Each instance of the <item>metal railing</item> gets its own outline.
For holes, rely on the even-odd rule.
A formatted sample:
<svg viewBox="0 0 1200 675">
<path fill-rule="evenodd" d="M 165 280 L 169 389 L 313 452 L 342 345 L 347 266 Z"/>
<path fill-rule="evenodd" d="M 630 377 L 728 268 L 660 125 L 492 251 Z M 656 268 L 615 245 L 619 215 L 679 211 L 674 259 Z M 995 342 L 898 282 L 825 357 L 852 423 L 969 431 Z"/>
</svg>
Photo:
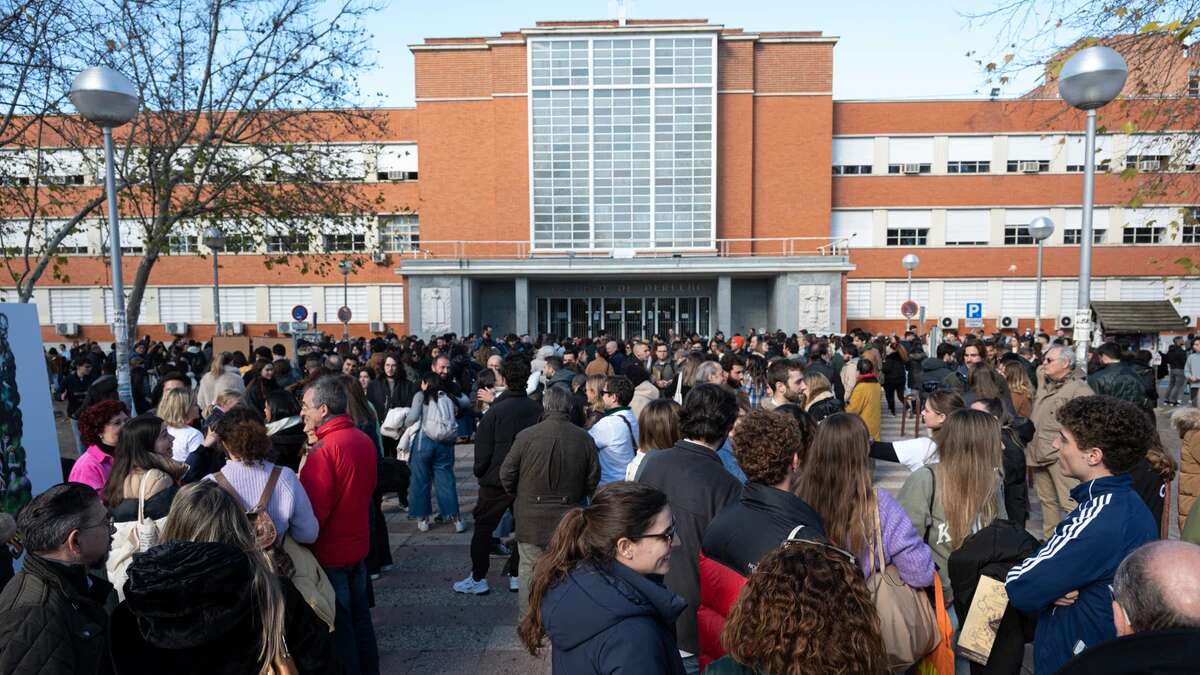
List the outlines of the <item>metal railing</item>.
<svg viewBox="0 0 1200 675">
<path fill-rule="evenodd" d="M 849 238 L 809 237 L 746 237 L 716 239 L 713 246 L 686 248 L 636 248 L 588 249 L 536 248 L 527 240 L 424 240 L 411 249 L 387 252 L 402 259 L 485 259 L 596 258 L 730 257 L 789 257 L 811 255 L 824 256 L 847 255 Z"/>
</svg>

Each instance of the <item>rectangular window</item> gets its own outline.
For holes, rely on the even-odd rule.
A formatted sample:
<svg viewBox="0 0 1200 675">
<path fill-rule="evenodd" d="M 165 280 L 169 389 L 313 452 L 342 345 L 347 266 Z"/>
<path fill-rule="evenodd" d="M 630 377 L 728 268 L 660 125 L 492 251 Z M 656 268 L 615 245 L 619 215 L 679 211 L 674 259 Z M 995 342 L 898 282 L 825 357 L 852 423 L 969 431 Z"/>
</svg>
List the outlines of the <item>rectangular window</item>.
<svg viewBox="0 0 1200 675">
<path fill-rule="evenodd" d="M 357 145 L 328 145 L 318 148 L 313 148 L 316 152 L 316 168 L 319 179 L 323 181 L 345 181 L 349 182 L 360 181 L 364 179 L 366 171 L 365 163 L 366 159 L 364 149 Z"/>
<path fill-rule="evenodd" d="M 197 323 L 200 319 L 200 289 L 193 287 L 160 287 L 158 291 L 159 303 L 159 318 L 162 323 L 180 322 Z M 211 289 L 207 289 L 211 294 Z"/>
<path fill-rule="evenodd" d="M 874 138 L 833 138 L 832 151 L 833 175 L 862 175 L 871 173 L 874 154 Z"/>
<path fill-rule="evenodd" d="M 103 290 L 103 301 L 105 316 L 105 323 L 114 324 L 113 292 L 109 287 Z M 140 321 L 144 323 L 146 318 L 145 315 L 146 307 L 145 294 L 144 291 L 139 315 Z M 129 300 L 132 290 L 127 288 L 123 293 L 125 301 L 127 316 L 128 310 Z"/>
<path fill-rule="evenodd" d="M 1086 138 L 1081 135 L 1071 135 L 1066 137 L 1065 141 L 1067 172 L 1083 172 L 1085 167 Z M 1108 171 L 1111 167 L 1113 156 L 1113 137 L 1109 135 L 1097 135 L 1094 158 L 1095 171 Z"/>
<path fill-rule="evenodd" d="M 1060 299 L 1060 316 L 1074 316 L 1078 306 L 1078 297 L 1079 289 L 1078 280 L 1065 280 L 1061 282 Z M 1089 295 L 1091 301 L 1104 301 L 1106 297 L 1106 284 L 1104 280 L 1095 280 L 1091 280 Z"/>
<path fill-rule="evenodd" d="M 872 211 L 865 210 L 857 211 L 846 211 L 836 210 L 831 212 L 831 237 L 838 246 L 845 246 L 853 248 L 873 247 L 874 216 Z"/>
<path fill-rule="evenodd" d="M 1120 301 L 1157 301 L 1166 299 L 1166 286 L 1164 281 L 1160 279 L 1149 280 L 1145 279 L 1125 279 L 1121 281 Z"/>
<path fill-rule="evenodd" d="M 1180 230 L 1180 235 L 1181 243 L 1188 244 L 1200 244 L 1200 225 L 1194 224 L 1189 225 L 1183 225 Z"/>
<path fill-rule="evenodd" d="M 947 165 L 947 172 L 951 174 L 964 174 L 987 173 L 990 171 L 990 161 L 956 161 L 950 160 Z"/>
<path fill-rule="evenodd" d="M 1187 140 L 1167 134 L 1137 134 L 1129 136 L 1129 149 L 1125 158 L 1125 164 L 1127 168 L 1133 168 L 1141 172 L 1152 172 L 1167 171 L 1170 167 L 1177 145 L 1187 146 Z"/>
<path fill-rule="evenodd" d="M 381 320 L 385 322 L 390 322 L 403 323 L 405 319 L 404 294 L 404 287 L 399 285 L 393 285 L 380 287 Z"/>
<path fill-rule="evenodd" d="M 270 321 L 275 322 L 292 321 L 291 310 L 298 305 L 307 306 L 310 311 L 310 321 L 311 319 L 311 311 L 312 295 L 310 287 L 304 286 L 271 286 L 268 293 L 269 315 Z"/>
<path fill-rule="evenodd" d="M 267 251 L 270 253 L 294 253 L 307 251 L 308 245 L 307 239 L 304 235 L 296 234 L 281 234 L 279 235 L 272 235 L 267 238 Z"/>
<path fill-rule="evenodd" d="M 1004 240 L 1005 245 L 1031 245 L 1036 243 L 1029 229 L 1028 225 L 1005 225 Z"/>
<path fill-rule="evenodd" d="M 903 138 L 889 138 L 888 170 L 890 174 L 901 174 L 930 173 L 932 165 L 933 153 L 933 137 L 903 137 Z"/>
<path fill-rule="evenodd" d="M 987 245 L 990 239 L 991 219 L 990 211 L 979 209 L 963 210 L 947 210 L 947 217 L 945 243 L 949 246 Z"/>
<path fill-rule="evenodd" d="M 325 286 L 324 290 L 325 308 L 327 316 L 321 321 L 328 322 L 337 321 L 336 315 L 338 310 L 344 304 L 350 308 L 352 313 L 351 323 L 364 323 L 368 321 L 368 298 L 366 286 L 349 286 L 344 288 L 340 286 Z"/>
<path fill-rule="evenodd" d="M 1064 236 L 1064 245 L 1078 245 L 1081 239 L 1082 209 L 1067 209 L 1065 213 Z M 1093 244 L 1102 244 L 1105 239 L 1105 233 L 1108 228 L 1110 213 L 1109 209 L 1093 209 Z"/>
<path fill-rule="evenodd" d="M 986 173 L 990 171 L 993 139 L 991 136 L 957 136 L 948 138 L 948 162 L 947 169 L 948 173 L 955 174 Z"/>
<path fill-rule="evenodd" d="M 927 245 L 927 229 L 908 228 L 893 228 L 889 227 L 887 231 L 886 240 L 886 246 L 923 246 Z"/>
<path fill-rule="evenodd" d="M 1056 147 L 1054 140 L 1050 137 L 1044 136 L 1008 136 L 1008 157 L 1006 170 L 1011 173 L 1028 173 L 1048 171 L 1050 161 L 1054 154 Z"/>
<path fill-rule="evenodd" d="M 168 249 L 170 253 L 175 255 L 184 254 L 189 254 L 198 252 L 198 247 L 199 241 L 197 236 L 193 235 L 184 235 L 169 235 L 168 240 Z"/>
<path fill-rule="evenodd" d="M 257 321 L 257 290 L 253 287 L 229 287 L 223 286 L 219 289 L 220 309 L 220 317 L 222 322 L 238 322 L 249 323 Z"/>
<path fill-rule="evenodd" d="M 536 247 L 553 249 L 678 248 L 708 247 L 713 244 L 714 212 L 715 85 L 715 35 L 681 37 L 577 38 L 534 38 L 529 41 L 531 84 L 531 171 L 533 242 Z"/>
<path fill-rule="evenodd" d="M 87 231 L 90 227 L 87 220 L 76 223 L 71 232 L 62 239 L 57 250 L 59 255 L 85 255 L 89 252 Z M 45 234 L 47 241 L 54 236 L 61 227 L 65 225 L 65 221 L 46 221 L 45 226 Z"/>
<path fill-rule="evenodd" d="M 324 251 L 328 253 L 357 252 L 366 250 L 366 240 L 364 234 L 344 233 L 328 234 L 323 235 L 323 239 Z"/>
<path fill-rule="evenodd" d="M 89 289 L 50 289 L 49 294 L 50 314 L 52 323 L 66 323 L 89 324 L 93 323 L 92 316 L 91 293 Z"/>
<path fill-rule="evenodd" d="M 419 218 L 417 214 L 400 214 L 388 216 L 380 216 L 379 223 L 380 250 L 387 252 L 395 252 L 415 250 L 420 249 Z"/>
<path fill-rule="evenodd" d="M 943 285 L 943 315 L 955 318 L 966 318 L 966 304 L 971 303 L 986 303 L 988 294 L 987 289 L 988 281 L 945 281 Z M 986 304 L 985 311 L 989 311 Z"/>
<path fill-rule="evenodd" d="M 871 282 L 861 281 L 863 282 L 847 282 L 846 289 L 846 319 L 865 319 L 870 318 L 870 310 Z"/>
<path fill-rule="evenodd" d="M 885 283 L 885 300 L 884 317 L 891 319 L 904 318 L 900 312 L 901 304 L 910 299 L 907 281 L 890 281 Z M 929 299 L 929 282 L 921 281 L 913 281 L 912 286 L 911 299 L 923 307 L 928 305 Z"/>
<path fill-rule="evenodd" d="M 1036 300 L 1037 282 L 1032 280 L 1004 280 L 1002 289 L 1001 302 L 1001 314 L 1018 318 L 1030 318 L 1036 315 Z M 1045 315 L 1048 301 L 1046 281 L 1043 281 L 1041 301 L 1042 314 Z"/>
<path fill-rule="evenodd" d="M 1124 244 L 1155 244 L 1160 243 L 1165 228 L 1150 226 L 1128 226 L 1122 230 L 1122 239 Z"/>
<path fill-rule="evenodd" d="M 57 185 L 68 186 L 85 184 L 88 172 L 85 166 L 85 159 L 82 152 L 77 150 L 51 150 L 42 152 L 40 176 L 42 182 L 49 185 Z"/>
</svg>

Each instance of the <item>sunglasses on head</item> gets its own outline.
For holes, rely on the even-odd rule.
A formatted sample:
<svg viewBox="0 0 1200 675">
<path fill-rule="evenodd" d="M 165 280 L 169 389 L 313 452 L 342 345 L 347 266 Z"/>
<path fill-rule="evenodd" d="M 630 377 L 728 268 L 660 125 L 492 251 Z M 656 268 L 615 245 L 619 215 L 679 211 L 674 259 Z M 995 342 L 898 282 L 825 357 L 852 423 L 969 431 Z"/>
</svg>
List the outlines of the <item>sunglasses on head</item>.
<svg viewBox="0 0 1200 675">
<path fill-rule="evenodd" d="M 856 557 L 848 551 L 844 549 L 820 540 L 808 538 L 789 538 L 782 543 L 782 547 L 786 547 L 796 545 L 810 545 L 830 550 L 835 552 L 844 557 L 853 565 L 857 564 Z"/>
</svg>

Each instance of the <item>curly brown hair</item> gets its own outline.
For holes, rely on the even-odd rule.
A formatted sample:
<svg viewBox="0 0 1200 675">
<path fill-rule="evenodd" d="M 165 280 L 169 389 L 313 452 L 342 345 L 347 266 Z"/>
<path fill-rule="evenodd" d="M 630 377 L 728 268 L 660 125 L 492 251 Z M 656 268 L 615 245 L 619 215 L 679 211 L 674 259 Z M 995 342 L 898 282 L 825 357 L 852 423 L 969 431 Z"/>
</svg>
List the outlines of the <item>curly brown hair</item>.
<svg viewBox="0 0 1200 675">
<path fill-rule="evenodd" d="M 226 412 L 216 424 L 214 430 L 221 440 L 223 447 L 229 455 L 247 464 L 256 464 L 269 458 L 272 450 L 272 445 L 265 427 L 257 417 L 256 413 L 247 408 L 237 406 Z"/>
<path fill-rule="evenodd" d="M 734 660 L 759 672 L 789 675 L 837 673 L 871 675 L 887 672 L 886 654 L 877 613 L 863 577 L 853 560 L 838 550 L 811 542 L 792 542 L 767 554 L 747 580 L 722 631 L 721 641 Z"/>
<path fill-rule="evenodd" d="M 118 400 L 104 400 L 89 406 L 78 413 L 77 422 L 81 442 L 85 448 L 98 444 L 105 427 L 111 419 L 120 413 L 128 414 L 128 409 L 124 403 Z"/>
<path fill-rule="evenodd" d="M 1147 415 L 1136 405 L 1127 401 L 1105 396 L 1086 396 L 1070 400 L 1057 410 L 1056 416 L 1063 428 L 1071 433 L 1080 449 L 1099 448 L 1102 452 L 1102 463 L 1113 474 L 1130 472 L 1157 438 L 1156 428 L 1149 422 Z"/>
<path fill-rule="evenodd" d="M 798 424 L 793 417 L 759 409 L 745 415 L 737 424 L 731 439 L 735 458 L 749 481 L 772 486 L 779 484 L 791 473 L 793 454 L 798 455 L 802 466 L 807 454 Z"/>
</svg>

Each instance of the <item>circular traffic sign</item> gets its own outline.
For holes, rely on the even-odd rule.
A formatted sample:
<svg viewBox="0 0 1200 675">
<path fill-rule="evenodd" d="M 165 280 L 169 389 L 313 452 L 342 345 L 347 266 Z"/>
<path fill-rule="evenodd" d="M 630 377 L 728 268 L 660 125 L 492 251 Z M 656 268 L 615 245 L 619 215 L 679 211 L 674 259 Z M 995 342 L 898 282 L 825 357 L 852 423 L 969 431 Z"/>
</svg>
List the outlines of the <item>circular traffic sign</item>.
<svg viewBox="0 0 1200 675">
<path fill-rule="evenodd" d="M 352 313 L 351 309 L 347 306 L 343 306 L 337 310 L 337 317 L 341 322 L 346 323 L 350 321 L 352 317 Z"/>
<path fill-rule="evenodd" d="M 912 300 L 908 300 L 901 304 L 900 312 L 906 319 L 910 319 L 917 315 L 919 308 L 918 304 Z"/>
<path fill-rule="evenodd" d="M 291 310 L 291 316 L 294 321 L 299 322 L 305 321 L 307 318 L 309 313 L 307 309 L 304 305 L 296 305 Z"/>
</svg>

